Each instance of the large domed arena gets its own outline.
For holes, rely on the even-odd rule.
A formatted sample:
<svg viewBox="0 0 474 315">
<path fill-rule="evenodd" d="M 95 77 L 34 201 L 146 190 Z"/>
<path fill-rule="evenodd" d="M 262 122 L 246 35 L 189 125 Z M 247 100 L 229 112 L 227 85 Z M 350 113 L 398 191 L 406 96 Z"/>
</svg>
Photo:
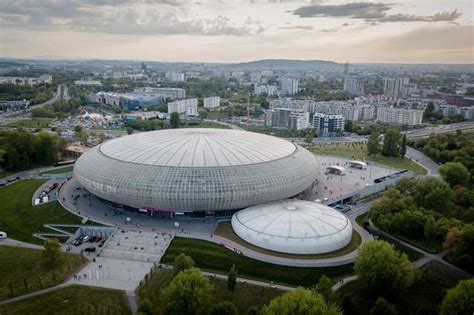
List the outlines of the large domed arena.
<svg viewBox="0 0 474 315">
<path fill-rule="evenodd" d="M 330 207 L 313 202 L 301 200 L 282 200 L 253 206 L 234 214 L 231 221 L 232 227 L 237 235 L 244 240 L 256 246 L 275 251 L 294 254 L 317 254 L 335 251 L 346 246 L 352 239 L 352 226 L 350 221 L 345 215 Z"/>
<path fill-rule="evenodd" d="M 74 174 L 81 185 L 94 195 L 111 202 L 140 209 L 152 209 L 181 212 L 235 210 L 258 204 L 291 197 L 299 194 L 307 188 L 316 180 L 317 170 L 316 158 L 304 148 L 282 139 L 262 134 L 236 130 L 212 129 L 171 129 L 135 134 L 115 139 L 94 147 L 78 159 L 74 167 Z"/>
</svg>

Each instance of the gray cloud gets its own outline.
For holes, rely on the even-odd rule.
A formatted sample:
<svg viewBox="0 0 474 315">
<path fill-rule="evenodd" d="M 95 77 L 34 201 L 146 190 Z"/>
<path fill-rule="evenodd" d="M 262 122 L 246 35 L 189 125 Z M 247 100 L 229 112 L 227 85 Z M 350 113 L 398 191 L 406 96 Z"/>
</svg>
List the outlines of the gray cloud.
<svg viewBox="0 0 474 315">
<path fill-rule="evenodd" d="M 223 35 L 240 36 L 257 34 L 263 32 L 264 28 L 258 21 L 249 18 L 243 23 L 236 23 L 224 16 L 218 16 L 210 18 L 200 18 L 195 15 L 187 17 L 182 6 L 191 1 L 185 0 L 168 0 L 162 1 L 140 0 L 73 0 L 67 1 L 63 0 L 53 1 L 16 0 L 18 1 L 7 1 L 0 11 L 0 26 L 23 29 L 47 30 L 68 29 L 85 32 L 96 32 L 116 34 L 158 34 L 171 35 L 175 34 L 206 35 L 214 36 Z M 149 3 L 149 9 L 145 11 L 137 11 L 130 6 L 131 3 Z"/>
<path fill-rule="evenodd" d="M 301 7 L 292 12 L 302 18 L 321 17 L 344 17 L 354 19 L 360 19 L 364 20 L 370 24 L 374 24 L 392 22 L 453 22 L 459 18 L 462 14 L 456 10 L 451 12 L 447 11 L 442 11 L 430 16 L 421 16 L 406 14 L 396 14 L 390 15 L 386 13 L 392 8 L 392 4 L 365 2 L 361 2 L 357 3 L 349 3 L 338 5 L 311 5 Z"/>
</svg>

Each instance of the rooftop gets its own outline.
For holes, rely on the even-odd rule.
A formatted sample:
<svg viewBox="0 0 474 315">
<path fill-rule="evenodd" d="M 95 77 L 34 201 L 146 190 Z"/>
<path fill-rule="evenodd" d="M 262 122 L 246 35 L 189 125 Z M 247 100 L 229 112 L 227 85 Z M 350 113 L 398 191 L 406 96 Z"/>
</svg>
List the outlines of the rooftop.
<svg viewBox="0 0 474 315">
<path fill-rule="evenodd" d="M 243 131 L 219 129 L 182 129 L 162 130 L 136 134 L 112 140 L 101 145 L 100 150 L 103 154 L 111 158 L 127 162 L 141 164 L 159 166 L 190 167 L 219 167 L 245 165 L 266 162 L 282 158 L 291 155 L 296 149 L 295 145 L 285 140 L 267 135 Z"/>
</svg>

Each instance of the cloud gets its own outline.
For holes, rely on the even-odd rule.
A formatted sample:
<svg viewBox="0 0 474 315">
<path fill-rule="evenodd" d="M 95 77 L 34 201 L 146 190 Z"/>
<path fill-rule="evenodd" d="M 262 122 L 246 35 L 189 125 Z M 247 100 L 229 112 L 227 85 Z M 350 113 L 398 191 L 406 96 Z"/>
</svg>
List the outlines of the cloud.
<svg viewBox="0 0 474 315">
<path fill-rule="evenodd" d="M 37 1 L 27 0 L 7 1 L 0 11 L 0 27 L 39 30 L 63 30 L 68 29 L 83 32 L 97 32 L 115 34 L 146 34 L 179 35 L 183 34 L 216 36 L 220 35 L 241 36 L 258 34 L 264 31 L 264 27 L 256 20 L 249 18 L 241 22 L 236 22 L 225 16 L 200 17 L 186 5 L 194 5 L 190 0 L 167 0 L 163 1 L 141 0 L 72 0 L 68 1 L 54 0 Z M 130 5 L 138 3 L 145 6 L 139 6 Z"/>
<path fill-rule="evenodd" d="M 454 22 L 463 14 L 455 10 L 451 12 L 447 11 L 438 12 L 430 16 L 420 16 L 400 13 L 390 15 L 386 13 L 392 9 L 392 5 L 384 3 L 360 2 L 358 3 L 349 3 L 338 5 L 319 5 L 319 4 L 300 7 L 292 12 L 296 15 L 302 18 L 323 17 L 344 17 L 354 19 L 361 19 L 370 24 L 386 23 L 391 22 Z"/>
</svg>

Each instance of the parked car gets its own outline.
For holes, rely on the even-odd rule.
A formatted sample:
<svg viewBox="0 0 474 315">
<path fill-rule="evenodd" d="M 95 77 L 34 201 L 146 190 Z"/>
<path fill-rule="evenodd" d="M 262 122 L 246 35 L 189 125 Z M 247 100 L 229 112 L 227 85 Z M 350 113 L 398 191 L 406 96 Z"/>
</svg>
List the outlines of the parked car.
<svg viewBox="0 0 474 315">
<path fill-rule="evenodd" d="M 97 237 L 93 236 L 91 238 L 90 236 L 89 242 L 91 243 L 95 242 L 96 238 Z"/>
<path fill-rule="evenodd" d="M 75 246 L 80 246 L 82 243 L 83 242 L 77 239 L 75 240 L 71 243 Z"/>
<path fill-rule="evenodd" d="M 7 237 L 7 233 L 5 232 L 1 232 L 0 230 L 0 239 L 6 239 Z"/>
<path fill-rule="evenodd" d="M 91 237 L 88 235 L 87 235 L 83 237 L 82 242 L 88 242 L 89 241 Z"/>
<path fill-rule="evenodd" d="M 87 247 L 83 250 L 86 252 L 95 252 L 96 250 L 97 249 L 93 246 L 89 246 L 91 247 Z"/>
<path fill-rule="evenodd" d="M 98 236 L 95 238 L 95 242 L 100 242 L 102 239 L 102 237 Z"/>
<path fill-rule="evenodd" d="M 6 182 L 4 181 L 0 181 L 0 186 L 5 186 L 6 184 Z"/>
<path fill-rule="evenodd" d="M 105 243 L 106 240 L 104 240 L 100 241 L 100 243 L 98 245 L 98 247 L 102 247 Z"/>
</svg>

